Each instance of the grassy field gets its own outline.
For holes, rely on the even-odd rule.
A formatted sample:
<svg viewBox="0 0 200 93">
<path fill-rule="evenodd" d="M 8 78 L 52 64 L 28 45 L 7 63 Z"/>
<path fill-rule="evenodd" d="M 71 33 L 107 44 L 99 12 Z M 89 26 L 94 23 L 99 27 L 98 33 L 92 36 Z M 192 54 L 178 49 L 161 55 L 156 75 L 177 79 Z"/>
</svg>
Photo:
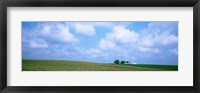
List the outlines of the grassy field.
<svg viewBox="0 0 200 93">
<path fill-rule="evenodd" d="M 22 60 L 22 71 L 178 71 L 178 66 L 166 65 L 146 65 L 136 64 L 138 65 L 130 64 L 122 64 L 124 65 L 116 64 L 103 64 L 97 63 L 85 62 L 73 61 L 69 61 L 51 60 Z"/>
</svg>

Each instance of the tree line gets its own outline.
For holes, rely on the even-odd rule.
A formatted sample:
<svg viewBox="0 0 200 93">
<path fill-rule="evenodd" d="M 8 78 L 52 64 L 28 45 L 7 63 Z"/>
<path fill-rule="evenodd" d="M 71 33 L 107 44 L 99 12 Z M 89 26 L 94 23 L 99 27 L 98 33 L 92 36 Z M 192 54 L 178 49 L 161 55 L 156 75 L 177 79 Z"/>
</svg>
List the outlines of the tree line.
<svg viewBox="0 0 200 93">
<path fill-rule="evenodd" d="M 128 61 L 123 61 L 125 60 L 119 61 L 120 60 L 116 60 L 115 59 L 114 64 L 126 64 L 124 63 L 129 64 L 131 63 Z"/>
</svg>

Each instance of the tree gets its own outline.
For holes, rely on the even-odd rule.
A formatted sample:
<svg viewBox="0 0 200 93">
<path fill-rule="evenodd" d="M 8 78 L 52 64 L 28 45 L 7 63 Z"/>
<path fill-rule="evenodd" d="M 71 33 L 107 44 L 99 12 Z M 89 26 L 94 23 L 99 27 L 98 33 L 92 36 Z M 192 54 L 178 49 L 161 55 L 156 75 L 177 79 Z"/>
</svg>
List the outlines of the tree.
<svg viewBox="0 0 200 93">
<path fill-rule="evenodd" d="M 119 60 L 115 60 L 114 62 L 115 64 L 119 64 L 121 62 Z"/>
<path fill-rule="evenodd" d="M 130 64 L 130 62 L 128 61 L 125 62 L 128 64 Z"/>
<path fill-rule="evenodd" d="M 121 64 L 125 64 L 125 60 L 124 62 L 122 59 Z"/>
</svg>

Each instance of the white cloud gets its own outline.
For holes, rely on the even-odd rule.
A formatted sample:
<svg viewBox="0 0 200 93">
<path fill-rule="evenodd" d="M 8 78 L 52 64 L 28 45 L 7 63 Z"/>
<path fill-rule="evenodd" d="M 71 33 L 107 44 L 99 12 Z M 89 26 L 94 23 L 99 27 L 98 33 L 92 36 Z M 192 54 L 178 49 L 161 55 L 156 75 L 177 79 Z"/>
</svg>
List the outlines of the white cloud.
<svg viewBox="0 0 200 93">
<path fill-rule="evenodd" d="M 139 37 L 139 34 L 135 32 L 125 28 L 124 26 L 115 26 L 114 25 L 113 30 L 112 32 L 107 34 L 106 38 L 114 40 L 118 42 L 125 43 L 133 43 L 137 41 Z"/>
<path fill-rule="evenodd" d="M 42 26 L 42 32 L 41 30 L 42 35 L 46 36 L 50 38 L 58 41 L 67 42 L 71 43 L 78 42 L 78 39 L 74 37 L 74 36 L 71 32 L 70 34 L 69 27 L 65 26 L 67 25 L 61 24 L 45 24 L 43 25 Z"/>
<path fill-rule="evenodd" d="M 144 37 L 142 38 L 140 43 L 141 43 L 142 46 L 152 46 L 156 44 L 163 45 L 168 45 L 173 44 L 178 42 L 178 37 L 174 35 L 167 33 L 160 33 L 162 34 L 153 35 L 150 37 L 149 38 L 147 34 L 146 37 Z"/>
<path fill-rule="evenodd" d="M 160 52 L 160 49 L 156 48 L 144 47 L 139 47 L 139 51 L 144 52 L 149 52 L 156 53 Z"/>
<path fill-rule="evenodd" d="M 106 36 L 107 37 L 102 38 L 99 42 L 99 47 L 104 50 L 119 50 L 119 48 L 115 45 L 118 43 L 127 44 L 125 45 L 130 44 L 136 43 L 139 37 L 139 34 L 135 32 L 125 28 L 124 26 L 114 26 L 111 32 L 107 33 Z"/>
<path fill-rule="evenodd" d="M 169 28 L 172 26 L 170 24 L 168 28 L 166 27 L 169 25 L 165 24 L 157 23 L 156 24 L 150 23 L 146 29 L 144 29 L 140 36 L 141 36 L 140 39 L 140 44 L 143 46 L 154 46 L 155 44 L 158 45 L 168 45 L 173 44 L 178 42 L 178 35 L 177 37 L 174 33 L 173 35 L 173 30 L 170 30 L 173 28 Z"/>
<path fill-rule="evenodd" d="M 178 49 L 176 48 L 168 50 L 171 52 L 169 53 L 172 53 L 174 55 L 178 55 Z"/>
<path fill-rule="evenodd" d="M 114 42 L 108 40 L 102 39 L 101 39 L 99 43 L 99 47 L 104 50 L 113 49 L 116 47 Z"/>
<path fill-rule="evenodd" d="M 113 55 L 113 54 L 110 56 L 119 56 L 117 57 L 121 56 L 122 58 L 120 59 L 126 59 L 131 60 L 135 59 L 132 54 L 130 57 L 129 51 L 127 51 L 126 47 L 128 46 L 129 48 L 133 47 L 131 45 L 136 43 L 139 37 L 139 34 L 126 28 L 123 26 L 114 26 L 112 29 L 112 31 L 106 34 L 106 36 L 99 41 L 99 48 L 104 51 L 104 50 L 108 51 L 112 53 L 114 53 L 117 55 Z M 119 43 L 119 47 L 118 45 Z"/>
<path fill-rule="evenodd" d="M 170 32 L 166 32 L 164 33 L 160 34 L 162 35 L 157 35 L 155 38 L 155 40 L 159 43 L 163 45 L 167 45 L 175 43 L 179 42 L 178 41 L 178 37 L 169 33 Z"/>
<path fill-rule="evenodd" d="M 95 27 L 91 25 L 79 24 L 74 24 L 73 28 L 74 27 L 75 28 L 75 32 L 82 35 L 89 36 L 94 36 L 95 34 Z"/>
<path fill-rule="evenodd" d="M 29 42 L 31 43 L 28 45 L 32 48 L 48 48 L 48 44 L 43 40 L 39 39 L 36 39 Z"/>
</svg>

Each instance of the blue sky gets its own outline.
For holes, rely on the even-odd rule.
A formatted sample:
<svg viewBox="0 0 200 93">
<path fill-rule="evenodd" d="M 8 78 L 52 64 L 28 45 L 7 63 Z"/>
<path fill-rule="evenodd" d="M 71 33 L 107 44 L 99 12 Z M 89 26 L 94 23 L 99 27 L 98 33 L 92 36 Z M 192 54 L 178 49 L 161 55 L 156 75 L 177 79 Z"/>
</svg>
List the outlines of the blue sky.
<svg viewBox="0 0 200 93">
<path fill-rule="evenodd" d="M 113 61 L 117 59 L 120 60 L 129 61 L 133 63 L 142 64 L 157 64 L 178 65 L 178 22 L 22 22 L 22 58 L 25 59 L 51 60 L 70 60 L 91 62 L 104 63 L 113 63 Z"/>
</svg>

